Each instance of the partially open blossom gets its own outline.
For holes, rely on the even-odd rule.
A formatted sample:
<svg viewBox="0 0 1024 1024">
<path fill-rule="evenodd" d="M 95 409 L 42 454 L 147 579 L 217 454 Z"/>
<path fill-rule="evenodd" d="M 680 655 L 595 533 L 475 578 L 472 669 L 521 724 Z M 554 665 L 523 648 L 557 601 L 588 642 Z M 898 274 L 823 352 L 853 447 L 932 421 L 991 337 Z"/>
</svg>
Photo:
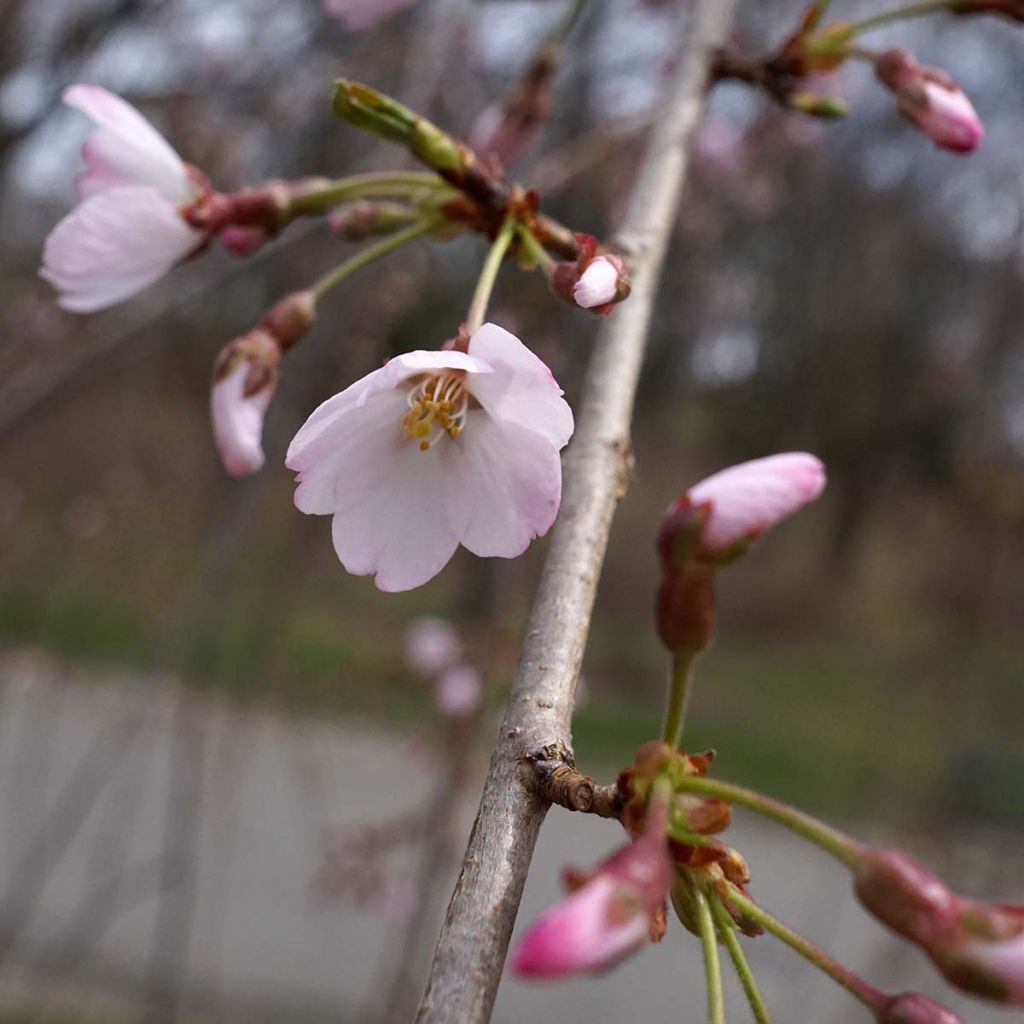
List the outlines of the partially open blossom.
<svg viewBox="0 0 1024 1024">
<path fill-rule="evenodd" d="M 825 469 L 820 460 L 811 454 L 795 452 L 779 454 L 738 464 L 716 473 L 690 488 L 684 498 L 691 508 L 703 511 L 705 516 L 700 536 L 700 546 L 711 552 L 721 551 L 744 539 L 753 539 L 774 526 L 820 495 L 826 483 Z"/>
<path fill-rule="evenodd" d="M 878 78 L 895 94 L 900 112 L 940 147 L 959 153 L 970 152 L 978 146 L 984 135 L 983 126 L 968 97 L 950 76 L 941 70 L 920 65 L 909 52 L 901 48 L 893 48 L 880 54 L 875 65 Z"/>
<path fill-rule="evenodd" d="M 188 224 L 180 211 L 202 195 L 205 187 L 165 140 L 137 110 L 117 96 L 97 86 L 74 85 L 64 92 L 64 101 L 88 115 L 98 126 L 82 148 L 86 169 L 77 181 L 81 203 L 55 227 L 45 242 L 42 276 L 58 289 L 60 306 L 75 312 L 89 312 L 110 306 L 144 289 L 199 246 L 205 235 Z"/>
<path fill-rule="evenodd" d="M 511 960 L 511 968 L 516 974 L 533 977 L 555 977 L 600 971 L 615 964 L 642 946 L 650 937 L 652 928 L 661 912 L 673 878 L 673 870 L 666 843 L 664 814 L 653 814 L 645 832 L 635 841 L 618 849 L 595 869 L 579 888 L 541 915 L 528 930 Z"/>
<path fill-rule="evenodd" d="M 914 992 L 907 992 L 890 997 L 882 1006 L 876 1017 L 878 1024 L 963 1024 L 962 1019 L 946 1007 L 922 994 Z"/>
<path fill-rule="evenodd" d="M 435 685 L 435 704 L 441 714 L 449 718 L 461 718 L 471 714 L 479 705 L 482 693 L 482 684 L 479 673 L 469 665 L 461 664 L 449 668 L 438 676 Z"/>
<path fill-rule="evenodd" d="M 277 385 L 278 369 L 282 355 L 307 332 L 315 320 L 316 298 L 312 291 L 306 290 L 288 294 L 276 303 L 258 325 L 247 334 L 228 343 L 221 351 L 215 364 L 211 392 L 211 419 L 215 443 L 225 470 L 234 477 L 243 477 L 259 470 L 264 464 L 262 437 L 264 418 Z"/>
<path fill-rule="evenodd" d="M 575 235 L 581 257 L 575 262 L 565 262 L 555 265 L 551 273 L 551 285 L 556 294 L 575 305 L 603 315 L 609 314 L 616 304 L 629 296 L 631 288 L 624 261 L 617 254 L 599 252 L 597 238 L 584 232 Z"/>
<path fill-rule="evenodd" d="M 516 557 L 551 527 L 561 500 L 560 452 L 573 432 L 573 415 L 546 366 L 510 333 L 493 324 L 484 324 L 469 339 L 467 350 L 414 351 L 396 357 L 315 409 L 290 445 L 285 464 L 298 473 L 295 505 L 306 514 L 333 515 L 333 544 L 344 567 L 356 575 L 374 575 L 376 586 L 385 591 L 408 590 L 430 580 L 450 559 L 460 544 L 479 556 Z"/>
<path fill-rule="evenodd" d="M 602 256 L 592 261 L 580 276 L 573 289 L 573 296 L 576 304 L 584 308 L 592 308 L 612 302 L 616 294 L 619 275 L 619 271 L 609 258 Z"/>
<path fill-rule="evenodd" d="M 805 453 L 785 453 L 736 465 L 721 471 L 695 485 L 668 508 L 658 531 L 657 548 L 663 574 L 656 602 L 656 622 L 661 640 L 673 653 L 693 655 L 703 650 L 712 638 L 715 626 L 715 575 L 717 567 L 734 559 L 756 538 L 820 494 L 825 485 L 825 467 L 815 456 Z"/>
<path fill-rule="evenodd" d="M 417 617 L 406 630 L 403 639 L 403 655 L 408 667 L 419 674 L 429 677 L 435 676 L 454 666 L 462 656 L 462 644 L 455 626 L 448 620 L 440 616 L 432 615 Z"/>
</svg>

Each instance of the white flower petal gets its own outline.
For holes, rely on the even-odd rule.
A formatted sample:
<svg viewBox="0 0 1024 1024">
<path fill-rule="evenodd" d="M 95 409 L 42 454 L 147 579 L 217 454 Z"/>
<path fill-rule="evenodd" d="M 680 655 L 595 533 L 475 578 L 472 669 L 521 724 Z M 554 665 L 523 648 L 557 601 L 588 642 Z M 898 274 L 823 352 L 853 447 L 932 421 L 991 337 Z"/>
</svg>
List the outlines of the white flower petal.
<svg viewBox="0 0 1024 1024">
<path fill-rule="evenodd" d="M 203 235 L 189 226 L 170 203 L 154 190 L 144 186 L 125 186 L 99 193 L 82 202 L 53 229 L 45 243 L 42 276 L 58 289 L 62 307 L 77 312 L 89 312 L 109 306 L 138 292 L 160 277 L 201 243 Z"/>
<path fill-rule="evenodd" d="M 144 184 L 155 188 L 170 201 L 177 204 L 188 202 L 192 198 L 193 187 L 183 161 L 162 135 L 131 105 L 118 96 L 98 86 L 77 84 L 67 89 L 63 96 L 64 102 L 88 115 L 98 126 L 82 150 L 87 170 L 79 179 L 80 194 L 84 197 L 117 185 Z"/>
<path fill-rule="evenodd" d="M 469 355 L 483 360 L 493 368 L 493 374 L 486 376 L 471 376 L 469 383 L 471 392 L 493 419 L 523 426 L 544 436 L 559 450 L 566 445 L 575 427 L 572 411 L 547 366 L 516 337 L 496 324 L 486 323 L 474 333 L 469 344 Z"/>
<path fill-rule="evenodd" d="M 310 415 L 289 446 L 285 462 L 289 469 L 300 471 L 312 464 L 335 444 L 335 433 L 340 419 L 352 409 L 363 407 L 376 395 L 393 390 L 406 380 L 420 373 L 449 369 L 470 370 L 474 375 L 491 373 L 490 367 L 484 362 L 457 351 L 434 351 L 418 350 L 392 358 L 382 367 L 368 374 L 322 404 Z M 397 415 L 396 422 L 400 424 L 403 413 Z"/>
<path fill-rule="evenodd" d="M 462 537 L 463 546 L 478 556 L 514 557 L 520 555 L 534 538 L 545 534 L 553 522 L 559 507 L 561 491 L 561 465 L 558 451 L 547 438 L 531 430 L 494 420 L 479 410 L 468 422 L 457 443 L 467 461 L 472 516 Z"/>
<path fill-rule="evenodd" d="M 242 477 L 260 470 L 265 460 L 262 445 L 262 434 L 265 414 L 272 396 L 273 388 L 268 386 L 251 396 L 244 395 L 245 384 L 249 373 L 249 364 L 243 360 L 228 376 L 214 383 L 211 389 L 211 417 L 215 442 L 224 467 L 231 476 Z"/>
<path fill-rule="evenodd" d="M 598 257 L 589 264 L 573 287 L 573 299 L 580 307 L 589 309 L 607 304 L 615 298 L 618 284 L 618 270 L 606 257 Z"/>
<path fill-rule="evenodd" d="M 456 497 L 464 492 L 460 461 L 451 445 L 441 445 L 422 453 L 415 444 L 403 442 L 400 437 L 388 455 L 381 460 L 385 473 L 364 474 L 352 493 L 346 495 L 346 507 L 336 511 L 331 528 L 336 552 L 347 570 L 358 575 L 374 575 L 377 588 L 391 592 L 407 590 L 422 585 L 439 572 L 454 554 L 464 530 L 468 510 Z M 363 453 L 366 460 L 381 458 L 378 451 Z M 345 466 L 360 471 L 350 459 Z M 375 486 L 362 486 L 376 476 Z M 343 476 L 341 480 L 348 486 L 352 480 Z"/>
</svg>

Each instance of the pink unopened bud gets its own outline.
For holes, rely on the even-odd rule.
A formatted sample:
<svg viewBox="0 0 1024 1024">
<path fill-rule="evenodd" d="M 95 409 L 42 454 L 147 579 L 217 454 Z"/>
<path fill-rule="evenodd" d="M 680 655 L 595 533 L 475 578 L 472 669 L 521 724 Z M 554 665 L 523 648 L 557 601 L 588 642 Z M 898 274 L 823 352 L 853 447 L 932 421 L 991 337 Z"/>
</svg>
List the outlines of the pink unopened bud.
<svg viewBox="0 0 1024 1024">
<path fill-rule="evenodd" d="M 612 302 L 616 295 L 619 273 L 614 264 L 606 257 L 601 256 L 592 261 L 579 277 L 573 289 L 573 297 L 577 305 L 589 309 Z"/>
<path fill-rule="evenodd" d="M 959 914 L 959 930 L 955 938 L 946 938 L 931 945 L 927 951 L 949 982 L 975 995 L 1014 1006 L 1024 1006 L 1024 908 L 981 904 L 960 897 Z"/>
<path fill-rule="evenodd" d="M 478 671 L 467 665 L 457 665 L 446 670 L 437 678 L 435 686 L 435 703 L 441 714 L 449 718 L 463 718 L 473 713 L 479 705 L 482 691 L 482 684 Z"/>
<path fill-rule="evenodd" d="M 861 903 L 878 919 L 899 934 L 916 943 L 927 946 L 956 929 L 957 897 L 939 878 L 904 851 L 893 848 L 864 848 L 854 869 L 854 889 Z"/>
<path fill-rule="evenodd" d="M 247 256 L 258 250 L 269 239 L 269 234 L 265 228 L 257 225 L 229 225 L 220 233 L 220 240 L 225 249 L 237 256 Z"/>
<path fill-rule="evenodd" d="M 877 1016 L 877 1024 L 963 1024 L 962 1019 L 946 1007 L 919 993 L 907 992 L 890 997 L 879 1010 Z"/>
<path fill-rule="evenodd" d="M 656 918 L 660 914 L 673 878 L 673 871 L 664 834 L 665 814 L 663 809 L 650 815 L 648 828 L 639 839 L 621 848 L 600 864 L 580 888 L 545 912 L 528 930 L 511 962 L 511 968 L 517 975 L 533 977 L 555 977 L 600 971 L 615 964 L 639 948 L 647 941 Z"/>
<path fill-rule="evenodd" d="M 983 126 L 968 97 L 949 75 L 940 70 L 920 65 L 908 50 L 893 48 L 880 54 L 875 64 L 877 77 L 895 94 L 899 111 L 939 146 L 954 152 L 965 153 L 974 150 L 982 140 L 984 133 Z"/>
<path fill-rule="evenodd" d="M 682 500 L 695 509 L 705 509 L 705 517 L 699 540 L 701 547 L 708 553 L 722 552 L 738 542 L 752 540 L 777 524 L 820 495 L 826 483 L 825 468 L 819 459 L 808 453 L 795 452 L 780 454 L 739 464 L 716 473 L 691 488 Z"/>
<path fill-rule="evenodd" d="M 219 358 L 211 391 L 211 417 L 215 443 L 222 462 L 228 473 L 235 477 L 243 477 L 259 470 L 263 465 L 262 433 L 265 414 L 276 386 L 276 362 L 280 357 L 274 341 L 257 329 L 249 335 L 225 347 Z"/>
<path fill-rule="evenodd" d="M 450 621 L 440 616 L 421 616 L 414 620 L 405 631 L 403 642 L 403 653 L 406 664 L 411 670 L 427 677 L 436 676 L 457 664 L 462 656 L 462 643 L 455 627 Z"/>
</svg>

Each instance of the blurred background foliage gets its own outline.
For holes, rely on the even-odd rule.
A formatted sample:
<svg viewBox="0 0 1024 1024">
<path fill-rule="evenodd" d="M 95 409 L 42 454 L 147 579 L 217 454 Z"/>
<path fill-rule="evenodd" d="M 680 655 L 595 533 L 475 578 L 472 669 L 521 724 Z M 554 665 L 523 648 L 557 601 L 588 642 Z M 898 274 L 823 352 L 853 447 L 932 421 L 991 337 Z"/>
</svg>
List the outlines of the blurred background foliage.
<svg viewBox="0 0 1024 1024">
<path fill-rule="evenodd" d="M 700 666 L 690 743 L 719 749 L 721 773 L 844 819 L 869 819 L 879 828 L 973 820 L 1020 825 L 1024 771 L 1019 734 L 1024 602 L 1024 454 L 1021 123 L 1024 116 L 1024 35 L 997 21 L 935 19 L 878 33 L 953 73 L 972 97 L 988 131 L 981 151 L 967 158 L 940 152 L 906 125 L 863 67 L 850 67 L 820 83 L 854 108 L 848 120 L 827 125 L 782 112 L 741 86 L 720 86 L 711 102 L 664 278 L 635 424 L 636 472 L 615 526 L 586 664 L 576 735 L 580 765 L 607 777 L 659 726 L 664 666 L 651 626 L 655 530 L 662 508 L 691 482 L 728 463 L 796 447 L 816 452 L 829 464 L 828 493 L 720 578 L 720 638 Z M 412 615 L 440 612 L 460 622 L 486 667 L 495 711 L 511 675 L 545 542 L 516 562 L 482 562 L 462 552 L 440 577 L 411 595 L 382 595 L 338 566 L 326 521 L 297 513 L 282 460 L 288 439 L 316 404 L 397 351 L 440 344 L 460 323 L 484 249 L 478 238 L 417 245 L 331 295 L 313 332 L 289 358 L 267 423 L 267 468 L 243 484 L 224 478 L 206 423 L 210 366 L 223 343 L 248 329 L 277 296 L 304 285 L 352 250 L 323 225 L 297 225 L 252 259 L 210 250 L 131 303 L 85 319 L 60 312 L 36 273 L 43 236 L 69 208 L 84 120 L 59 106 L 61 88 L 78 79 L 108 86 L 137 104 L 222 189 L 275 177 L 403 167 L 404 156 L 332 119 L 328 97 L 335 74 L 373 82 L 466 137 L 478 113 L 509 86 L 558 16 L 558 5 L 537 0 L 425 0 L 367 32 L 352 32 L 310 0 L 3 0 L 0 18 L 0 639 L 7 648 L 42 648 L 102 679 L 112 669 L 172 669 L 192 686 L 246 705 L 417 731 L 428 714 L 430 696 L 402 665 L 399 640 Z M 607 237 L 618 219 L 673 50 L 674 4 L 592 0 L 557 76 L 553 116 L 536 151 L 513 174 L 540 188 L 543 206 L 573 227 Z M 505 270 L 490 314 L 544 357 L 574 401 L 596 324 L 550 297 L 541 279 Z M 776 45 L 797 18 L 798 2 L 744 2 L 734 40 L 757 53 Z M 836 3 L 844 17 L 879 5 Z"/>
<path fill-rule="evenodd" d="M 904 26 L 889 33 L 959 78 L 980 110 L 989 134 L 980 153 L 963 159 L 939 152 L 900 121 L 862 67 L 823 81 L 855 108 L 847 122 L 826 125 L 782 113 L 741 87 L 720 87 L 712 103 L 666 274 L 636 421 L 637 476 L 622 508 L 602 586 L 578 732 L 581 758 L 611 767 L 655 727 L 663 666 L 648 623 L 655 568 L 650 542 L 660 509 L 687 484 L 722 464 L 787 448 L 809 448 L 829 463 L 829 494 L 722 579 L 722 637 L 702 667 L 693 725 L 699 739 L 720 748 L 732 772 L 848 815 L 894 803 L 1011 815 L 1023 773 L 1011 708 L 1024 656 L 1020 641 L 1024 431 L 1019 144 L 1022 41 L 1003 25 L 974 19 Z M 475 238 L 404 253 L 332 296 L 313 335 L 290 360 L 268 426 L 268 468 L 241 486 L 223 479 L 207 434 L 208 369 L 220 345 L 252 324 L 275 297 L 310 280 L 350 248 L 322 227 L 297 226 L 253 260 L 211 251 L 128 305 L 84 320 L 60 312 L 35 274 L 42 236 L 69 205 L 82 118 L 58 108 L 59 90 L 74 79 L 100 82 L 136 101 L 221 188 L 278 176 L 400 166 L 404 157 L 332 120 L 327 96 L 335 72 L 392 89 L 465 136 L 482 107 L 508 85 L 556 16 L 555 4 L 443 2 L 403 13 L 368 33 L 351 33 L 312 3 L 6 1 L 0 58 L 0 166 L 4 230 L 0 426 L 0 627 L 5 644 L 41 646 L 91 664 L 178 665 L 193 685 L 318 714 L 366 713 L 415 724 L 427 698 L 403 671 L 395 642 L 410 614 L 436 610 L 501 635 L 503 655 L 493 672 L 496 703 L 511 670 L 543 543 L 520 563 L 489 565 L 463 555 L 438 581 L 406 597 L 384 597 L 336 565 L 325 522 L 296 514 L 281 456 L 289 435 L 314 405 L 392 352 L 439 343 L 458 324 L 482 248 Z M 603 235 L 614 226 L 671 51 L 668 6 L 595 2 L 569 49 L 542 144 L 516 176 L 541 183 L 544 205 L 571 225 Z M 550 299 L 540 281 L 506 271 L 493 314 L 545 356 L 573 398 L 594 324 Z M 793 17 L 793 3 L 746 4 L 735 37 L 755 51 L 776 43 Z"/>
</svg>

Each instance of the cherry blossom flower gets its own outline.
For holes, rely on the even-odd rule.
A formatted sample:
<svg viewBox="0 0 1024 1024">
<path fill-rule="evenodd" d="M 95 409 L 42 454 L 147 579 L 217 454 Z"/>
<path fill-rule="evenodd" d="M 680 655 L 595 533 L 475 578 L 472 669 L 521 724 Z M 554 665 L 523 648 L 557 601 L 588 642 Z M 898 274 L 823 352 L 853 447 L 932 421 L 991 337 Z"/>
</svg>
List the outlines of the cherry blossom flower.
<svg viewBox="0 0 1024 1024">
<path fill-rule="evenodd" d="M 240 478 L 258 471 L 265 462 L 262 446 L 262 433 L 265 414 L 275 390 L 271 384 L 261 387 L 251 394 L 246 394 L 250 371 L 249 363 L 241 361 L 225 376 L 215 382 L 211 389 L 211 417 L 215 443 L 223 465 L 230 475 Z"/>
<path fill-rule="evenodd" d="M 617 963 L 642 946 L 649 938 L 655 916 L 663 905 L 673 878 L 673 869 L 665 839 L 663 815 L 658 813 L 640 838 L 620 848 L 598 866 L 582 886 L 546 911 L 528 930 L 511 961 L 510 967 L 516 974 L 533 977 L 554 977 L 600 971 Z"/>
<path fill-rule="evenodd" d="M 826 482 L 824 465 L 814 455 L 796 452 L 780 454 L 735 465 L 712 475 L 690 489 L 683 499 L 694 509 L 706 507 L 706 517 L 700 537 L 701 544 L 708 552 L 720 551 L 745 538 L 753 539 L 820 495 Z"/>
<path fill-rule="evenodd" d="M 298 473 L 295 504 L 303 513 L 333 515 L 333 541 L 339 558 L 349 573 L 374 576 L 376 585 L 384 591 L 409 590 L 431 579 L 450 559 L 460 544 L 478 556 L 515 557 L 552 526 L 561 498 L 560 452 L 573 431 L 573 416 L 548 368 L 515 337 L 495 324 L 485 324 L 470 337 L 466 351 L 415 351 L 400 355 L 321 405 L 309 418 L 289 446 L 285 465 Z"/>
<path fill-rule="evenodd" d="M 920 65 L 908 50 L 893 48 L 882 53 L 876 60 L 876 72 L 879 78 L 896 95 L 898 110 L 938 146 L 959 153 L 970 152 L 978 146 L 984 136 L 984 128 L 969 98 L 950 76 L 940 70 Z"/>
<path fill-rule="evenodd" d="M 878 1024 L 964 1024 L 961 1018 L 946 1007 L 922 994 L 908 991 L 889 998 L 882 1007 L 877 1016 Z"/>
<path fill-rule="evenodd" d="M 180 210 L 199 199 L 205 188 L 167 142 L 136 109 L 116 95 L 96 86 L 77 84 L 64 91 L 64 102 L 88 115 L 98 125 L 81 150 L 87 168 L 76 181 L 81 203 L 57 225 L 46 239 L 41 275 L 59 291 L 59 305 L 74 312 L 90 312 L 115 304 L 149 286 L 202 243 L 205 235 L 188 224 Z"/>
</svg>

